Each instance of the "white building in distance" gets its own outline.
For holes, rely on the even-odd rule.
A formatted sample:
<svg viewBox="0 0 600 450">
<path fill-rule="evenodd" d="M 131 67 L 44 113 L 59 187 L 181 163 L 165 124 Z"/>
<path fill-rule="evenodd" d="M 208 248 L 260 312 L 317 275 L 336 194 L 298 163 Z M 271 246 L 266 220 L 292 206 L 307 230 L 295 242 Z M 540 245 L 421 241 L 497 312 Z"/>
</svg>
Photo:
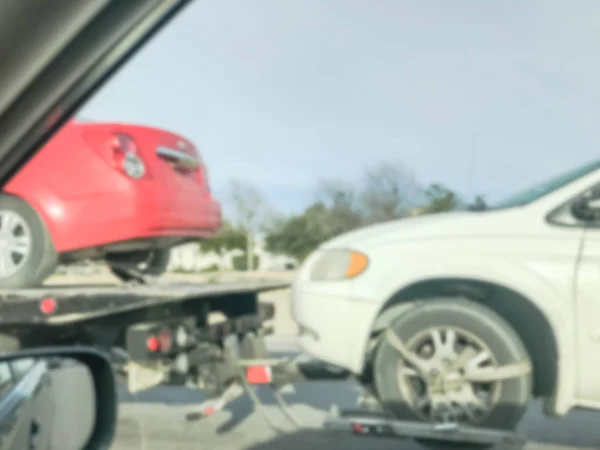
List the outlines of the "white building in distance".
<svg viewBox="0 0 600 450">
<path fill-rule="evenodd" d="M 225 253 L 221 255 L 215 252 L 201 252 L 201 246 L 197 243 L 189 243 L 173 248 L 171 254 L 171 258 L 168 270 L 178 272 L 201 272 L 216 266 L 224 270 L 233 270 L 234 266 L 233 261 L 235 257 L 243 255 L 242 251 L 237 249 Z M 264 248 L 264 241 L 258 239 L 255 244 L 254 254 L 259 258 L 258 266 L 255 270 L 263 271 L 276 270 L 285 270 L 296 267 L 297 263 L 293 258 L 283 255 L 277 255 L 267 252 Z"/>
</svg>

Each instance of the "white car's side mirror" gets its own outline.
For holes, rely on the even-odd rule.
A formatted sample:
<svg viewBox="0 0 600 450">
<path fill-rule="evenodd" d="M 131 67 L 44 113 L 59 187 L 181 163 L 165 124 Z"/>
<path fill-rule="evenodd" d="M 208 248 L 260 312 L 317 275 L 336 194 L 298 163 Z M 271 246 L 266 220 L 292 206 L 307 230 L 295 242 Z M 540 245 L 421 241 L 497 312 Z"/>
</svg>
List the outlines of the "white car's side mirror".
<svg viewBox="0 0 600 450">
<path fill-rule="evenodd" d="M 596 221 L 600 220 L 600 187 L 594 187 L 586 192 L 571 203 L 571 212 L 576 219 L 587 222 Z"/>
</svg>

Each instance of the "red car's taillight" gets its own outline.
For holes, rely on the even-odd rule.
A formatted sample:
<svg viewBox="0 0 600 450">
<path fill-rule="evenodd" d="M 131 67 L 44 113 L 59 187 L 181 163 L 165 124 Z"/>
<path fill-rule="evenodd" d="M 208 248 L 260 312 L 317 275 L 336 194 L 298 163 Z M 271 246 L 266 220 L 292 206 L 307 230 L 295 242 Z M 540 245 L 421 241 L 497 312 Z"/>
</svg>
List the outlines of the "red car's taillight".
<svg viewBox="0 0 600 450">
<path fill-rule="evenodd" d="M 147 169 L 138 149 L 137 145 L 131 136 L 122 133 L 118 133 L 113 136 L 110 146 L 112 151 L 112 155 L 116 168 L 128 176 L 134 179 L 141 179 L 147 177 Z"/>
</svg>

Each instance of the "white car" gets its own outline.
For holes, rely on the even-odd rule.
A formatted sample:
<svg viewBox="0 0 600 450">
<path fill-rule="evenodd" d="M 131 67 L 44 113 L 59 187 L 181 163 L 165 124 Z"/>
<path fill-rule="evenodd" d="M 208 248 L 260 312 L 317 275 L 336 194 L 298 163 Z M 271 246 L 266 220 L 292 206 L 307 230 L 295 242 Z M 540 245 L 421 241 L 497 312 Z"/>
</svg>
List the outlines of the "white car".
<svg viewBox="0 0 600 450">
<path fill-rule="evenodd" d="M 600 408 L 600 172 L 600 161 L 559 176 L 486 210 L 455 212 L 408 218 L 359 229 L 326 242 L 303 262 L 293 286 L 293 314 L 300 328 L 300 345 L 308 354 L 361 375 L 363 383 L 372 388 L 381 402 L 403 419 L 463 422 L 497 429 L 512 429 L 518 424 L 531 397 L 544 397 L 546 415 L 562 416 L 574 407 Z"/>
</svg>

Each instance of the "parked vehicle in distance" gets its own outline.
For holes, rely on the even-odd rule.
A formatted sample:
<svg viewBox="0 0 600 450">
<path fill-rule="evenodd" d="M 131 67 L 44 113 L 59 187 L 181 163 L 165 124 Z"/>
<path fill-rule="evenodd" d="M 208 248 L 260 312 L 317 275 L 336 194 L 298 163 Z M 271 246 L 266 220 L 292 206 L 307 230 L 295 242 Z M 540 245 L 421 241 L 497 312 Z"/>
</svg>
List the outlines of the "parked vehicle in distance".
<svg viewBox="0 0 600 450">
<path fill-rule="evenodd" d="M 211 194 L 206 165 L 192 142 L 172 132 L 144 126 L 110 123 L 90 123 L 71 120 L 6 184 L 0 199 L 0 288 L 21 288 L 39 285 L 55 268 L 58 263 L 67 263 L 85 259 L 105 259 L 118 278 L 126 280 L 130 277 L 122 268 L 133 268 L 144 274 L 159 275 L 167 268 L 171 247 L 190 241 L 209 238 L 215 235 L 221 224 L 221 206 Z"/>
<path fill-rule="evenodd" d="M 448 421 L 500 429 L 516 428 L 532 396 L 544 398 L 546 415 L 562 416 L 575 407 L 600 408 L 600 385 L 596 376 L 600 362 L 600 304 L 597 297 L 600 284 L 600 162 L 593 162 L 531 188 L 487 209 L 446 213 L 409 218 L 367 227 L 332 239 L 310 255 L 299 270 L 293 289 L 293 314 L 300 328 L 300 346 L 313 356 L 366 376 L 378 398 L 403 420 Z"/>
</svg>

